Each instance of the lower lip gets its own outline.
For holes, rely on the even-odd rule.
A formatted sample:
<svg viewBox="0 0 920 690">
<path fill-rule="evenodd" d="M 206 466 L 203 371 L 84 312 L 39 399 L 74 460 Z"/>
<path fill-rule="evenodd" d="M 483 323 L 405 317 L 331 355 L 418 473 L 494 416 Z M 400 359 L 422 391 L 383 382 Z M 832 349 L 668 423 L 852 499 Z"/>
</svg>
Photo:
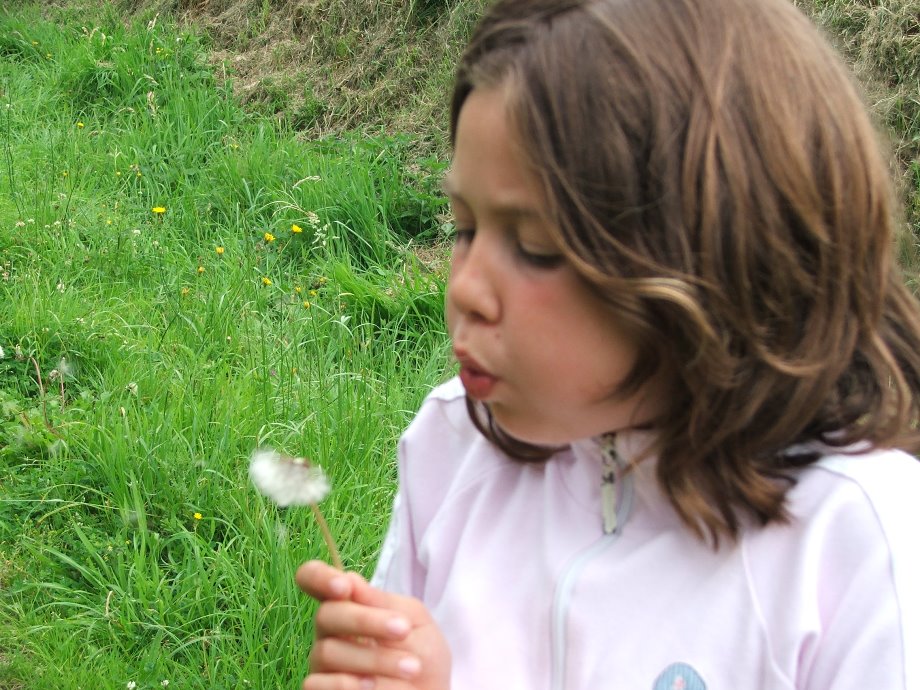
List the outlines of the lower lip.
<svg viewBox="0 0 920 690">
<path fill-rule="evenodd" d="M 459 376 L 466 391 L 471 397 L 482 401 L 490 395 L 498 380 L 493 376 L 462 366 L 459 372 Z"/>
</svg>

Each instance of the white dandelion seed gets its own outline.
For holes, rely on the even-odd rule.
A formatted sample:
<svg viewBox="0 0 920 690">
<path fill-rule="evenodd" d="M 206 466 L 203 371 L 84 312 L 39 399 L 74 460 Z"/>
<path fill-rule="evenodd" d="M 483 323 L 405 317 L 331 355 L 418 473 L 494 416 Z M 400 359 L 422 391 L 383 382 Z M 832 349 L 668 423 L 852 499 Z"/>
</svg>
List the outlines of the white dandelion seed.
<svg viewBox="0 0 920 690">
<path fill-rule="evenodd" d="M 252 453 L 250 465 L 250 477 L 257 488 L 280 506 L 301 505 L 309 505 L 313 513 L 330 554 L 333 566 L 340 570 L 344 570 L 344 566 L 333 536 L 317 503 L 330 492 L 330 483 L 320 467 L 313 465 L 305 458 L 295 458 L 283 455 L 271 449 L 258 449 Z"/>
<path fill-rule="evenodd" d="M 68 378 L 72 378 L 74 375 L 74 368 L 73 366 L 66 357 L 62 356 L 59 361 L 56 367 L 62 377 Z"/>
<path fill-rule="evenodd" d="M 259 491 L 271 499 L 281 507 L 317 504 L 330 492 L 330 484 L 322 469 L 318 466 L 312 465 L 304 458 L 295 458 L 283 455 L 271 449 L 257 449 L 251 456 L 249 472 L 251 479 Z"/>
</svg>

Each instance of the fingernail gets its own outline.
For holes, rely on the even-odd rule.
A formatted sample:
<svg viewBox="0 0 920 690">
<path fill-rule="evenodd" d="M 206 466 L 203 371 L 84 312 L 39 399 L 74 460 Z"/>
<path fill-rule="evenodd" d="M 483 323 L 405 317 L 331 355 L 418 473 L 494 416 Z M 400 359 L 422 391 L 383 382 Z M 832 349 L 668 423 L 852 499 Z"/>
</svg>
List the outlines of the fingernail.
<svg viewBox="0 0 920 690">
<path fill-rule="evenodd" d="M 421 662 L 415 657 L 405 657 L 398 662 L 398 669 L 403 675 L 410 678 L 418 675 L 421 669 Z"/>
<path fill-rule="evenodd" d="M 329 583 L 329 587 L 332 593 L 339 596 L 347 595 L 349 587 L 348 580 L 344 577 L 336 576 Z"/>
<path fill-rule="evenodd" d="M 402 636 L 408 633 L 411 629 L 408 620 L 401 618 L 391 618 L 386 623 L 386 630 L 393 635 Z"/>
</svg>

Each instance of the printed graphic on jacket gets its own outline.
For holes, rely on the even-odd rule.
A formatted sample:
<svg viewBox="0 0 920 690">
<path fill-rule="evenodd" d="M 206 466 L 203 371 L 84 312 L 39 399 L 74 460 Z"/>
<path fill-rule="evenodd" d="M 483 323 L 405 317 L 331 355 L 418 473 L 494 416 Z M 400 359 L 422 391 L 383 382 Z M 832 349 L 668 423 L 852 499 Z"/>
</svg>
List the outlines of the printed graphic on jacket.
<svg viewBox="0 0 920 690">
<path fill-rule="evenodd" d="M 669 666 L 660 674 L 656 680 L 652 690 L 706 690 L 706 686 L 699 674 L 690 666 L 684 663 L 674 663 Z"/>
</svg>

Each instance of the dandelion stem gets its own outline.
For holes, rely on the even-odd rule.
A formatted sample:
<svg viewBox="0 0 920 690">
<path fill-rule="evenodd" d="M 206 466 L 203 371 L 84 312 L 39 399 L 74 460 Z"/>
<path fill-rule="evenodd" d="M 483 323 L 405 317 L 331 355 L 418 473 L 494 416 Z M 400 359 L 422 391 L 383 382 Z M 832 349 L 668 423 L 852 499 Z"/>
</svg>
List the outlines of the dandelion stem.
<svg viewBox="0 0 920 690">
<path fill-rule="evenodd" d="M 344 571 L 344 566 L 334 539 L 326 521 L 319 507 L 315 502 L 310 505 L 332 559 L 333 566 L 339 570 Z"/>
</svg>

